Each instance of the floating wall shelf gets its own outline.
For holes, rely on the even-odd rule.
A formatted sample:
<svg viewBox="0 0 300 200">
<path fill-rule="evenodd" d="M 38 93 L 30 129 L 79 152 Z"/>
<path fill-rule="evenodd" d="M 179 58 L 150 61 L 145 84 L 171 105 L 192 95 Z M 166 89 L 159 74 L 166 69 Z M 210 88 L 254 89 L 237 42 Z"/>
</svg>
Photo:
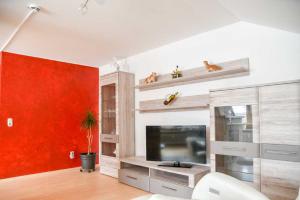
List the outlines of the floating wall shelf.
<svg viewBox="0 0 300 200">
<path fill-rule="evenodd" d="M 177 111 L 190 110 L 203 109 L 207 109 L 209 106 L 209 95 L 196 95 L 194 96 L 187 96 L 183 97 L 179 96 L 175 101 L 168 105 L 164 105 L 163 103 L 164 99 L 141 101 L 139 103 L 139 109 L 136 109 L 142 112 L 156 112 Z"/>
<path fill-rule="evenodd" d="M 135 87 L 141 90 L 141 91 L 150 90 L 161 88 L 174 86 L 187 84 L 214 80 L 227 78 L 240 76 L 244 76 L 249 74 L 249 61 L 250 60 L 247 58 L 242 59 L 221 63 L 216 64 L 224 68 L 220 71 L 208 72 L 205 67 L 200 67 L 182 71 L 182 78 L 172 79 L 171 74 L 165 74 L 157 76 L 157 82 L 149 84 L 145 84 L 143 79 L 139 81 L 139 85 Z"/>
</svg>

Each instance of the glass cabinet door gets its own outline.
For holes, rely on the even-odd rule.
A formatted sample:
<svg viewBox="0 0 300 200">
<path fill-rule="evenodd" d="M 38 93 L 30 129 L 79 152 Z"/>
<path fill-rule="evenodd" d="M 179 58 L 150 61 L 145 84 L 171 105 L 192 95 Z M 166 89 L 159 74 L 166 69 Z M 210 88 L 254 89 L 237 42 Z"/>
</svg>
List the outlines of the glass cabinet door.
<svg viewBox="0 0 300 200">
<path fill-rule="evenodd" d="M 112 143 L 102 142 L 101 149 L 102 147 L 102 155 L 113 157 L 116 157 L 116 143 Z"/>
<path fill-rule="evenodd" d="M 101 87 L 101 122 L 102 120 L 101 127 L 101 134 L 111 134 L 115 135 L 116 133 L 116 84 L 110 84 Z M 116 157 L 116 143 L 114 143 L 102 141 L 101 144 L 101 149 L 102 155 L 113 157 Z"/>
<path fill-rule="evenodd" d="M 242 142 L 253 143 L 253 128 L 252 109 L 252 105 L 246 105 L 244 106 L 229 106 L 215 107 L 215 137 L 216 141 L 237 142 Z M 224 173 L 244 181 L 253 182 L 253 158 L 238 156 L 224 155 L 220 155 L 216 154 L 216 171 Z M 232 148 L 234 151 L 235 147 Z"/>
<path fill-rule="evenodd" d="M 227 174 L 236 178 L 240 180 L 249 182 L 253 182 L 253 158 L 243 157 L 238 156 L 220 155 L 216 154 L 216 171 L 219 172 Z"/>
<path fill-rule="evenodd" d="M 248 142 L 253 143 L 253 133 L 252 112 L 252 108 L 250 104 L 245 106 L 231 106 L 215 107 L 215 125 L 216 141 L 221 141 L 242 142 Z"/>
<path fill-rule="evenodd" d="M 102 105 L 102 119 L 101 117 L 102 123 L 102 129 L 101 133 L 104 134 L 116 134 L 116 86 L 115 84 L 112 84 L 108 85 L 102 86 L 101 91 L 102 89 L 102 97 L 101 101 Z"/>
</svg>

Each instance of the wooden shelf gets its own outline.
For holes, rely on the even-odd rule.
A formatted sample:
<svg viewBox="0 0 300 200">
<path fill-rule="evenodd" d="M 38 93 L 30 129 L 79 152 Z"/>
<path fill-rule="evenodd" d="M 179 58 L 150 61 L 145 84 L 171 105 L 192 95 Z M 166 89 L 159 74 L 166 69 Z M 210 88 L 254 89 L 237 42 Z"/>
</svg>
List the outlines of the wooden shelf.
<svg viewBox="0 0 300 200">
<path fill-rule="evenodd" d="M 194 96 L 187 96 L 183 97 L 179 96 L 175 101 L 168 105 L 164 105 L 163 103 L 164 99 L 141 101 L 139 104 L 139 109 L 136 109 L 142 112 L 154 112 L 175 111 L 190 110 L 201 109 L 205 109 L 209 107 L 209 95 L 196 95 Z"/>
<path fill-rule="evenodd" d="M 235 60 L 216 64 L 224 68 L 220 71 L 208 72 L 205 67 L 200 67 L 182 71 L 182 78 L 172 79 L 171 74 L 165 74 L 157 76 L 157 82 L 149 84 L 145 84 L 143 79 L 139 81 L 139 85 L 135 87 L 141 90 L 141 91 L 157 89 L 161 88 L 174 86 L 194 83 L 221 79 L 249 75 L 249 61 L 248 57 L 243 59 Z"/>
</svg>

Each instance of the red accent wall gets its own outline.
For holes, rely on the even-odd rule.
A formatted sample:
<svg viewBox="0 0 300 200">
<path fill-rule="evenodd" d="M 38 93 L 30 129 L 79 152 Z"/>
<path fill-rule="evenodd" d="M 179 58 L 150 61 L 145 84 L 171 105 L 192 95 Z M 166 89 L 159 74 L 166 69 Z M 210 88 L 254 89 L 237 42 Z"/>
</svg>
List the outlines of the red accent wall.
<svg viewBox="0 0 300 200">
<path fill-rule="evenodd" d="M 99 78 L 98 69 L 90 67 L 38 58 L 4 52 L 2 52 L 0 68 L 0 179 L 10 177 L 80 166 L 80 162 L 79 153 L 87 150 L 86 132 L 80 128 L 81 122 L 88 109 L 91 109 L 96 116 L 98 116 Z M 93 151 L 98 153 L 98 127 L 94 130 Z M 7 127 L 6 121 L 9 117 L 13 118 L 14 126 L 10 128 Z M 71 160 L 68 153 L 74 149 L 76 158 Z"/>
</svg>

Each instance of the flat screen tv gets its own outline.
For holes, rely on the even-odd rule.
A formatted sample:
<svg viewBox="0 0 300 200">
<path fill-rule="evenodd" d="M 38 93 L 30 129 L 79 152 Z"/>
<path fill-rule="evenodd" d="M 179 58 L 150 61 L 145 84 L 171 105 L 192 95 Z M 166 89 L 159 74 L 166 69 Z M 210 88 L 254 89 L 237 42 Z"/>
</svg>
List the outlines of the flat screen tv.
<svg viewBox="0 0 300 200">
<path fill-rule="evenodd" d="M 191 163 L 202 164 L 206 164 L 206 125 L 194 125 L 192 126 L 146 126 L 146 159 L 150 161 L 167 161 Z"/>
</svg>

